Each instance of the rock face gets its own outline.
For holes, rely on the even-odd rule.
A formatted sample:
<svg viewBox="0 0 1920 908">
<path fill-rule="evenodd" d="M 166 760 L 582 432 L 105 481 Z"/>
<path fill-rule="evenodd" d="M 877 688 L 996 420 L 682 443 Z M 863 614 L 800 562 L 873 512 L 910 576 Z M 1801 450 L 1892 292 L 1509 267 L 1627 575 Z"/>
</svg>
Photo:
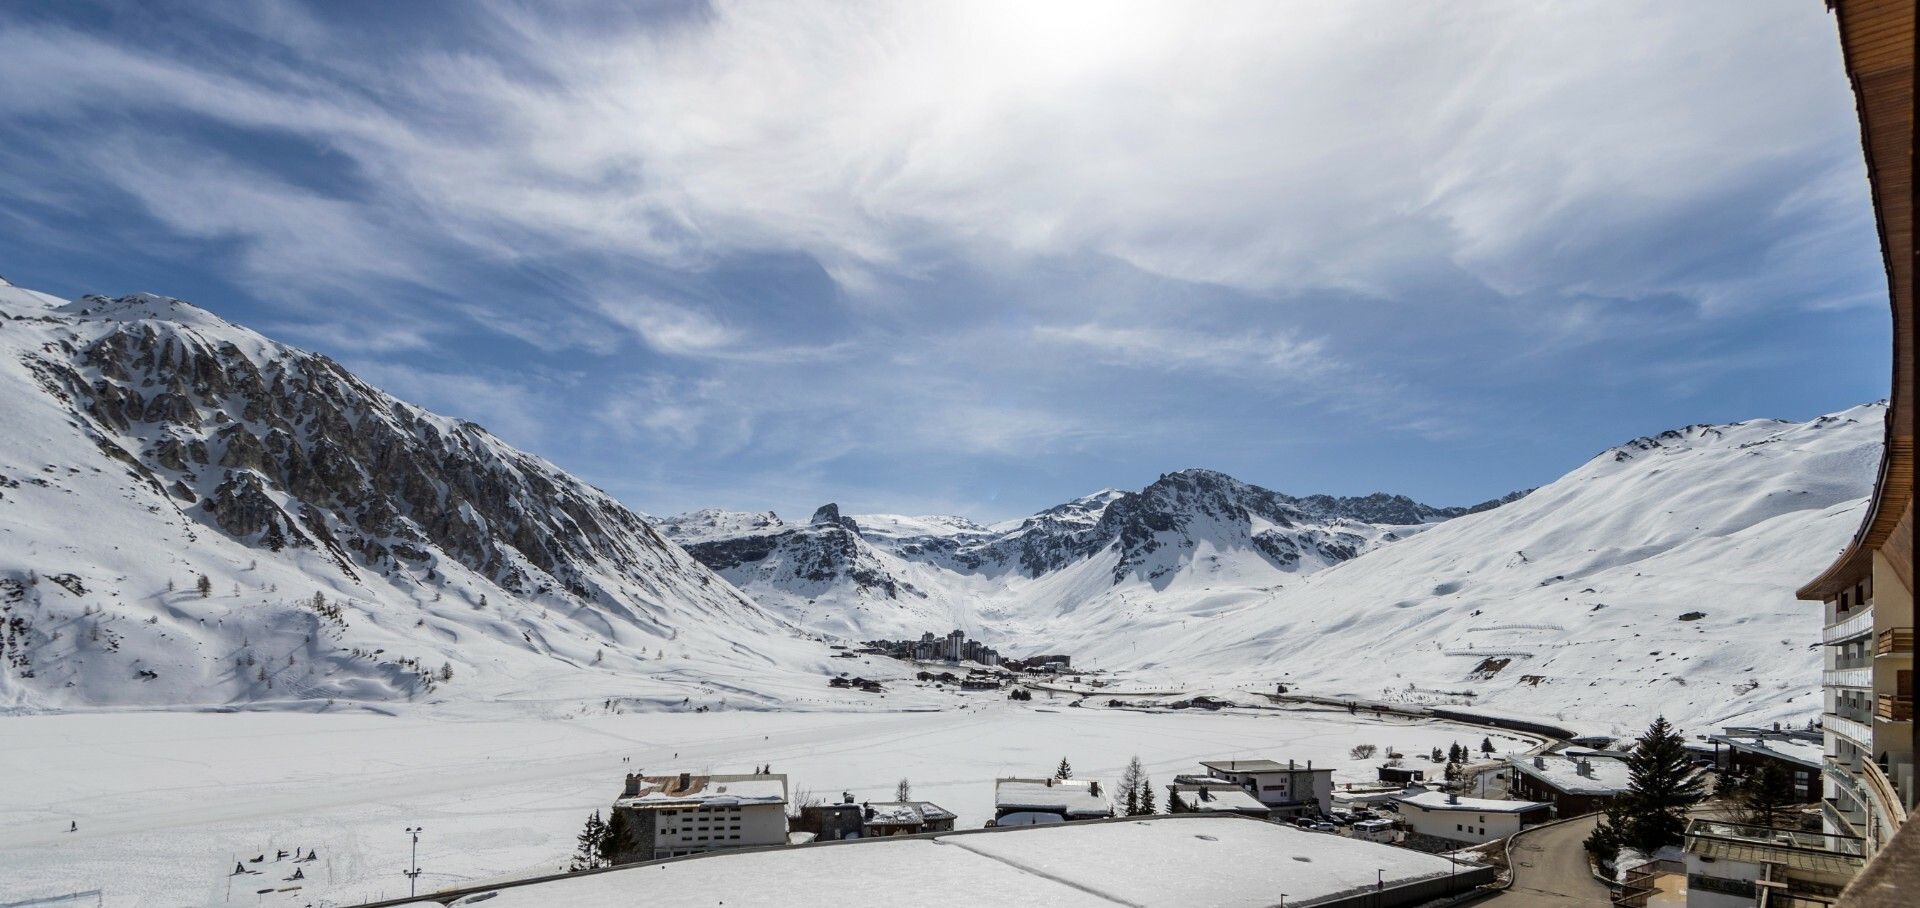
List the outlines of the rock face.
<svg viewBox="0 0 1920 908">
<path fill-rule="evenodd" d="M 206 490 L 192 507 L 204 520 L 243 542 L 276 551 L 288 545 L 328 551 L 347 570 L 391 572 L 423 568 L 431 548 L 513 593 L 563 592 L 584 602 L 606 602 L 605 574 L 609 568 L 673 567 L 670 546 L 636 514 L 541 461 L 505 446 L 477 425 L 435 417 L 373 389 L 326 357 L 282 348 L 270 356 L 192 327 L 210 316 L 186 316 L 179 301 L 138 295 L 114 300 L 90 296 L 59 310 L 86 328 L 36 362 L 37 374 L 110 433 L 109 439 L 159 482 Z M 169 313 L 169 322 L 145 317 L 157 311 Z"/>
<path fill-rule="evenodd" d="M 385 395 L 326 357 L 280 345 L 178 300 L 144 294 L 63 304 L 10 287 L 0 289 L 0 381 L 11 431 L 0 443 L 0 476 L 22 490 L 0 495 L 0 523 L 12 540 L 46 543 L 0 546 L 0 575 L 22 579 L 0 623 L 19 617 L 37 629 L 5 638 L 9 656 L 29 652 L 42 670 L 26 678 L 0 676 L 0 701 L 41 702 L 47 665 L 72 655 L 73 638 L 53 635 L 64 593 L 25 580 L 87 565 L 94 594 L 66 605 L 85 614 L 175 591 L 205 574 L 221 578 L 201 600 L 252 600 L 245 615 L 188 616 L 178 607 L 145 616 L 155 650 L 139 657 L 144 670 L 218 677 L 212 653 L 227 645 L 251 652 L 297 631 L 299 640 L 275 656 L 275 673 L 294 671 L 310 689 L 376 698 L 420 695 L 433 686 L 416 664 L 352 673 L 311 649 L 314 588 L 357 606 L 328 606 L 360 634 L 354 610 L 401 639 L 345 649 L 360 652 L 479 650 L 498 643 L 547 663 L 633 664 L 647 649 L 663 659 L 669 641 L 695 660 L 708 642 L 730 660 L 759 640 L 772 650 L 797 637 L 795 629 L 766 613 L 623 505 L 538 458 L 511 448 L 476 424 L 438 416 Z M 90 669 L 52 700 L 119 703 L 123 691 Z M 270 673 L 250 667 L 219 687 L 220 699 L 265 697 Z M 149 701 L 207 694 L 128 672 Z M 62 520 L 67 511 L 94 515 L 97 533 L 76 535 Z M 162 621 L 190 621 L 194 635 L 168 628 Z"/>
</svg>

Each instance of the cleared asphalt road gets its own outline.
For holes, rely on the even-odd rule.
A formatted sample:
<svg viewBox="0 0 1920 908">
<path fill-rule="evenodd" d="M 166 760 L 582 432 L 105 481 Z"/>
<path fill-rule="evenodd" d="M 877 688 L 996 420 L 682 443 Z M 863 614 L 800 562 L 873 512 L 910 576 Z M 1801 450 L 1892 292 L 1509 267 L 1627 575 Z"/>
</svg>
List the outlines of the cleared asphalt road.
<svg viewBox="0 0 1920 908">
<path fill-rule="evenodd" d="M 1509 908 L 1531 908 L 1535 906 L 1554 906 L 1558 908 L 1607 908 L 1611 905 L 1609 889 L 1589 874 L 1583 843 L 1601 817 L 1596 814 L 1526 833 L 1513 840 L 1510 855 L 1514 876 L 1511 887 L 1483 903 Z"/>
</svg>

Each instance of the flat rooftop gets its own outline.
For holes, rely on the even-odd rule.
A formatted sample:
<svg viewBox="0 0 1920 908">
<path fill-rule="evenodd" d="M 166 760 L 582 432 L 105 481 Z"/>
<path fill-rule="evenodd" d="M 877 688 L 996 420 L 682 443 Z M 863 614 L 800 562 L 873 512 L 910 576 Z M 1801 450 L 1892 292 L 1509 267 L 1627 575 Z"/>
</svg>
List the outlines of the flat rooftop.
<svg viewBox="0 0 1920 908">
<path fill-rule="evenodd" d="M 1216 772 L 1279 772 L 1288 771 L 1301 772 L 1306 771 L 1323 772 L 1332 772 L 1331 768 L 1310 769 L 1306 764 L 1302 763 L 1291 766 L 1269 759 L 1215 759 L 1200 761 L 1200 765 Z"/>
<path fill-rule="evenodd" d="M 1447 793 L 1435 789 L 1414 794 L 1395 795 L 1392 800 L 1404 804 L 1408 804 L 1431 810 L 1479 812 L 1517 812 L 1549 806 L 1539 802 L 1458 797 L 1450 801 Z"/>
<path fill-rule="evenodd" d="M 1105 795 L 1105 786 L 1101 786 L 1102 794 L 1092 794 L 1093 781 L 1080 779 L 1062 780 L 1004 778 L 996 781 L 995 794 L 997 810 L 1006 811 L 1060 812 L 1068 816 L 1109 816 L 1112 812 L 1112 804 Z"/>
<path fill-rule="evenodd" d="M 730 908 L 861 908 L 917 901 L 915 894 L 937 893 L 940 905 L 961 908 L 1003 908 L 1011 903 L 1090 908 L 1126 905 L 1150 908 L 1267 908 L 1280 902 L 1302 906 L 1372 891 L 1378 870 L 1389 887 L 1447 877 L 1452 867 L 1448 859 L 1405 849 L 1305 831 L 1241 817 L 1192 815 L 995 830 L 982 830 L 718 854 L 669 861 L 500 890 L 480 903 L 487 908 L 540 908 L 562 904 L 578 908 L 689 908 L 723 903 Z"/>
<path fill-rule="evenodd" d="M 714 807 L 771 804 L 785 804 L 787 797 L 787 778 L 784 774 L 762 775 L 689 775 L 683 785 L 681 776 L 641 776 L 638 795 L 616 799 L 615 806 L 650 810 L 709 806 Z"/>
<path fill-rule="evenodd" d="M 1628 764 L 1624 760 L 1599 756 L 1571 757 L 1555 755 L 1512 755 L 1507 760 L 1514 770 L 1536 779 L 1558 791 L 1568 794 L 1605 796 L 1616 794 L 1628 788 L 1630 772 Z M 1588 767 L 1588 774 L 1581 774 L 1580 763 L 1583 759 Z"/>
</svg>

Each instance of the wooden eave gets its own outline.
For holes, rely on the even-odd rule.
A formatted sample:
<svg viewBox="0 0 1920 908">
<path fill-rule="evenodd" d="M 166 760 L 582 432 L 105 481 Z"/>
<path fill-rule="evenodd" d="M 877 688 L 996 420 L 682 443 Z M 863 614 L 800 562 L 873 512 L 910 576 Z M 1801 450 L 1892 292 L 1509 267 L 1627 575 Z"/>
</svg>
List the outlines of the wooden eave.
<svg viewBox="0 0 1920 908">
<path fill-rule="evenodd" d="M 1855 95 L 1864 155 L 1889 288 L 1893 350 L 1883 456 L 1866 516 L 1849 545 L 1820 576 L 1802 587 L 1797 594 L 1801 599 L 1824 600 L 1832 598 L 1870 573 L 1873 553 L 1898 537 L 1907 548 L 1893 561 L 1911 588 L 1911 517 L 1913 477 L 1915 326 L 1912 278 L 1914 269 L 1912 160 L 1914 145 L 1915 0 L 1829 0 L 1838 26 L 1847 73 Z"/>
</svg>

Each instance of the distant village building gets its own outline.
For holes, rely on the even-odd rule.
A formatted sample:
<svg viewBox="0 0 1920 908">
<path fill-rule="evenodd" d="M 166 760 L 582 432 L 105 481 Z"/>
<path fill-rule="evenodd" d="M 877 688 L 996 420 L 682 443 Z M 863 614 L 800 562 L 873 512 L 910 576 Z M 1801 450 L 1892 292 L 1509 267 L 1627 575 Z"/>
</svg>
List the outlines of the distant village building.
<svg viewBox="0 0 1920 908">
<path fill-rule="evenodd" d="M 1036 825 L 1113 817 L 1114 809 L 1106 794 L 1106 788 L 1096 780 L 1043 778 L 997 778 L 995 786 L 995 826 Z"/>
<path fill-rule="evenodd" d="M 791 823 L 790 831 L 810 835 L 812 841 L 834 841 L 952 831 L 956 817 L 954 813 L 929 801 L 854 802 L 852 794 L 844 794 L 840 803 L 807 805 Z"/>
<path fill-rule="evenodd" d="M 1446 792 L 1415 785 L 1393 798 L 1410 833 L 1452 843 L 1471 845 L 1497 840 L 1516 833 L 1524 826 L 1546 821 L 1551 818 L 1552 806 L 1542 802 L 1465 798 Z"/>
<path fill-rule="evenodd" d="M 894 802 L 872 802 L 862 805 L 863 814 L 862 835 L 867 838 L 874 838 L 953 830 L 956 815 L 932 802 L 922 801 L 898 801 Z"/>
<path fill-rule="evenodd" d="M 1233 780 L 1206 775 L 1179 775 L 1168 787 L 1167 805 L 1169 813 L 1231 813 L 1265 820 L 1271 817 L 1273 810 Z"/>
<path fill-rule="evenodd" d="M 843 794 L 843 799 L 840 803 L 824 804 L 810 804 L 802 806 L 798 816 L 792 819 L 789 825 L 789 832 L 810 834 L 813 841 L 835 841 L 861 837 L 865 812 L 860 804 L 855 803 L 851 794 Z"/>
<path fill-rule="evenodd" d="M 1708 740 L 1714 747 L 1713 758 L 1718 769 L 1744 775 L 1771 764 L 1785 771 L 1791 779 L 1797 800 L 1803 803 L 1821 801 L 1821 774 L 1825 754 L 1822 732 L 1755 728 L 1729 727 L 1722 734 L 1710 735 Z"/>
<path fill-rule="evenodd" d="M 787 844 L 787 777 L 783 774 L 698 775 L 681 773 L 669 776 L 628 775 L 621 796 L 613 805 L 613 812 L 622 816 L 627 834 L 615 848 L 615 861 L 621 863 L 681 856 L 729 848 Z"/>
<path fill-rule="evenodd" d="M 1569 755 L 1551 754 L 1509 756 L 1508 763 L 1512 770 L 1509 791 L 1515 799 L 1552 803 L 1557 817 L 1571 817 L 1604 810 L 1629 785 L 1629 768 L 1624 758 L 1588 752 Z"/>
<path fill-rule="evenodd" d="M 1378 778 L 1380 782 L 1404 786 L 1424 782 L 1426 777 L 1424 769 L 1396 766 L 1384 765 L 1378 768 Z"/>
<path fill-rule="evenodd" d="M 1221 759 L 1200 762 L 1211 776 L 1231 781 L 1269 808 L 1273 817 L 1282 818 L 1305 814 L 1324 815 L 1330 813 L 1333 790 L 1332 768 L 1315 769 L 1310 760 L 1303 766 L 1291 760 L 1284 764 L 1268 759 L 1239 760 Z"/>
</svg>

